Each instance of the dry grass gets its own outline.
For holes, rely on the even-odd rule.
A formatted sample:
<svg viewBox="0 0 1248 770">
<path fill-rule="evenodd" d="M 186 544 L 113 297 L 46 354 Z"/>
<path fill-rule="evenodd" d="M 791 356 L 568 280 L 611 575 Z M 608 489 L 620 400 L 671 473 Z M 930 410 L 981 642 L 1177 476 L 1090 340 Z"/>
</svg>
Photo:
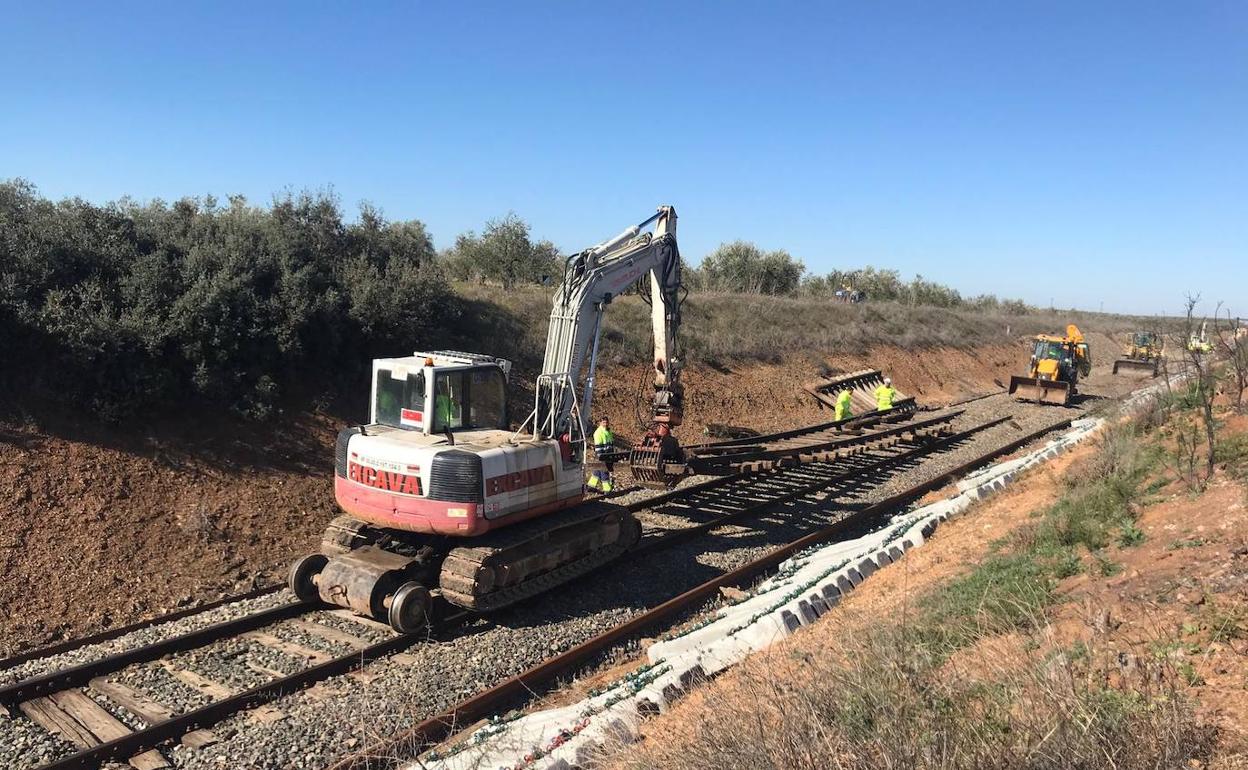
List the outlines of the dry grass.
<svg viewBox="0 0 1248 770">
<path fill-rule="evenodd" d="M 1197 722 L 1180 695 L 1181 675 L 1161 660 L 1136 664 L 1129 677 L 1120 676 L 1112 657 L 1082 648 L 1057 652 L 1007 650 L 1013 654 L 979 655 L 963 661 L 943 661 L 943 652 L 920 643 L 904 627 L 896 626 L 856 639 L 844 639 L 832 649 L 786 661 L 764 658 L 745 664 L 734 681 L 730 697 L 717 699 L 714 708 L 703 709 L 683 739 L 664 742 L 653 737 L 619 764 L 629 769 L 676 768 L 680 770 L 860 768 L 1176 768 L 1211 755 L 1215 733 Z"/>
<path fill-rule="evenodd" d="M 859 353 L 881 344 L 913 349 L 948 347 L 962 349 L 1012 341 L 1021 336 L 1058 331 L 1074 321 L 1086 332 L 1124 333 L 1144 324 L 1139 318 L 1074 311 L 1039 311 L 1019 316 L 992 311 L 959 310 L 885 302 L 850 305 L 817 299 L 734 294 L 699 293 L 689 296 L 683 310 L 682 342 L 689 360 L 710 364 L 747 361 L 777 362 L 786 354 L 809 352 L 822 354 Z M 506 290 L 497 287 L 460 284 L 454 287 L 470 306 L 460 333 L 464 339 L 495 354 L 509 353 L 521 363 L 540 362 L 553 290 L 530 285 Z M 622 364 L 646 360 L 650 351 L 649 308 L 635 295 L 615 299 L 605 319 L 602 350 L 605 361 Z"/>
<path fill-rule="evenodd" d="M 1129 537 L 1151 470 L 1160 464 L 1154 438 L 1129 421 L 1103 433 L 1096 452 L 1080 470 L 1067 475 L 1058 500 L 961 575 L 910 599 L 903 614 L 889 618 L 842 614 L 837 620 L 841 636 L 799 634 L 769 653 L 754 657 L 704 695 L 704 703 L 669 741 L 651 731 L 639 747 L 616 747 L 609 765 L 631 769 L 856 768 L 1170 768 L 1208 761 L 1216 749 L 1217 729 L 1197 718 L 1187 695 L 1193 672 L 1181 659 L 1124 648 L 1120 640 L 1102 634 L 1071 644 L 1055 624 L 1060 581 L 1099 561 L 1106 545 L 1115 539 L 1125 548 L 1139 541 Z M 1242 629 L 1238 614 L 1213 624 L 1230 636 Z M 1159 637 L 1152 646 L 1164 650 L 1175 640 Z M 835 639 L 820 647 L 814 640 Z"/>
</svg>

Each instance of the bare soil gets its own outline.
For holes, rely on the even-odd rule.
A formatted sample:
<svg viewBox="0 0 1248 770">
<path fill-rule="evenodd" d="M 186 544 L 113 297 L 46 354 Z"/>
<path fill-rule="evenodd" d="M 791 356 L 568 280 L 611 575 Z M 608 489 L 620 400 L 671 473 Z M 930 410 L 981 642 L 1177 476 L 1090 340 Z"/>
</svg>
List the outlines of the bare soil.
<svg viewBox="0 0 1248 770">
<path fill-rule="evenodd" d="M 281 429 L 225 422 L 153 426 L 125 432 L 67 426 L 0 425 L 0 602 L 5 617 L 0 654 L 89 633 L 278 580 L 297 549 L 315 541 L 326 521 L 335 514 L 331 480 L 335 424 L 326 418 L 303 415 Z"/>
</svg>

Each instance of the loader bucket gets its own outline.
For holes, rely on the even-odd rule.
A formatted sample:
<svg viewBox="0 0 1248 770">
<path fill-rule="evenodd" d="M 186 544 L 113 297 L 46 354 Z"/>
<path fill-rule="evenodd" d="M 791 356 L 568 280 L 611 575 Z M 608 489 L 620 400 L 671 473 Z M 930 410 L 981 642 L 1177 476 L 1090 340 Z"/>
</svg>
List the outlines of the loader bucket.
<svg viewBox="0 0 1248 770">
<path fill-rule="evenodd" d="M 1020 400 L 1059 405 L 1068 405 L 1070 397 L 1070 384 L 1062 381 L 1016 376 L 1012 376 L 1008 392 Z"/>
<path fill-rule="evenodd" d="M 1117 375 L 1121 372 L 1138 375 L 1145 375 L 1153 377 L 1158 376 L 1159 371 L 1159 362 L 1139 359 L 1122 358 L 1115 361 L 1112 372 Z"/>
</svg>

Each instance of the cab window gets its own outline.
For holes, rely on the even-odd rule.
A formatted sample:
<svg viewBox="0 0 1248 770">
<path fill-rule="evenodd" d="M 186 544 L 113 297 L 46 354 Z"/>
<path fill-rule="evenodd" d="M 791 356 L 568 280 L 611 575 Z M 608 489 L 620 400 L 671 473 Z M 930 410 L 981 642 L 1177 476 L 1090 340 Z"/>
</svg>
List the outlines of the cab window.
<svg viewBox="0 0 1248 770">
<path fill-rule="evenodd" d="M 374 409 L 376 423 L 404 429 L 423 429 L 427 418 L 425 414 L 425 380 L 422 372 L 408 373 L 405 378 L 402 373 L 387 369 L 378 369 L 376 377 L 376 398 Z"/>
<path fill-rule="evenodd" d="M 433 413 L 433 432 L 462 429 L 505 429 L 505 384 L 502 372 L 494 367 L 477 369 L 464 369 L 437 373 L 435 379 Z"/>
</svg>

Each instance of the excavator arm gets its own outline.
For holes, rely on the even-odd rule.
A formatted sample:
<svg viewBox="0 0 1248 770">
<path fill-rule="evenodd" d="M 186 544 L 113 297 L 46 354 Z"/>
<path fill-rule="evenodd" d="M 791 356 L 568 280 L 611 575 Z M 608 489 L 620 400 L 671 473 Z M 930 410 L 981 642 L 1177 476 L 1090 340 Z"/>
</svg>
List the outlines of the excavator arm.
<svg viewBox="0 0 1248 770">
<path fill-rule="evenodd" d="M 553 303 L 542 373 L 539 377 L 534 422 L 534 436 L 539 439 L 569 435 L 583 441 L 588 429 L 602 319 L 607 306 L 617 296 L 648 275 L 654 337 L 652 419 L 651 433 L 670 435 L 670 429 L 681 424 L 683 395 L 676 338 L 680 323 L 681 264 L 676 239 L 676 213 L 671 206 L 661 206 L 653 216 L 606 241 L 567 258 L 563 277 Z M 652 232 L 641 231 L 653 224 Z"/>
</svg>

